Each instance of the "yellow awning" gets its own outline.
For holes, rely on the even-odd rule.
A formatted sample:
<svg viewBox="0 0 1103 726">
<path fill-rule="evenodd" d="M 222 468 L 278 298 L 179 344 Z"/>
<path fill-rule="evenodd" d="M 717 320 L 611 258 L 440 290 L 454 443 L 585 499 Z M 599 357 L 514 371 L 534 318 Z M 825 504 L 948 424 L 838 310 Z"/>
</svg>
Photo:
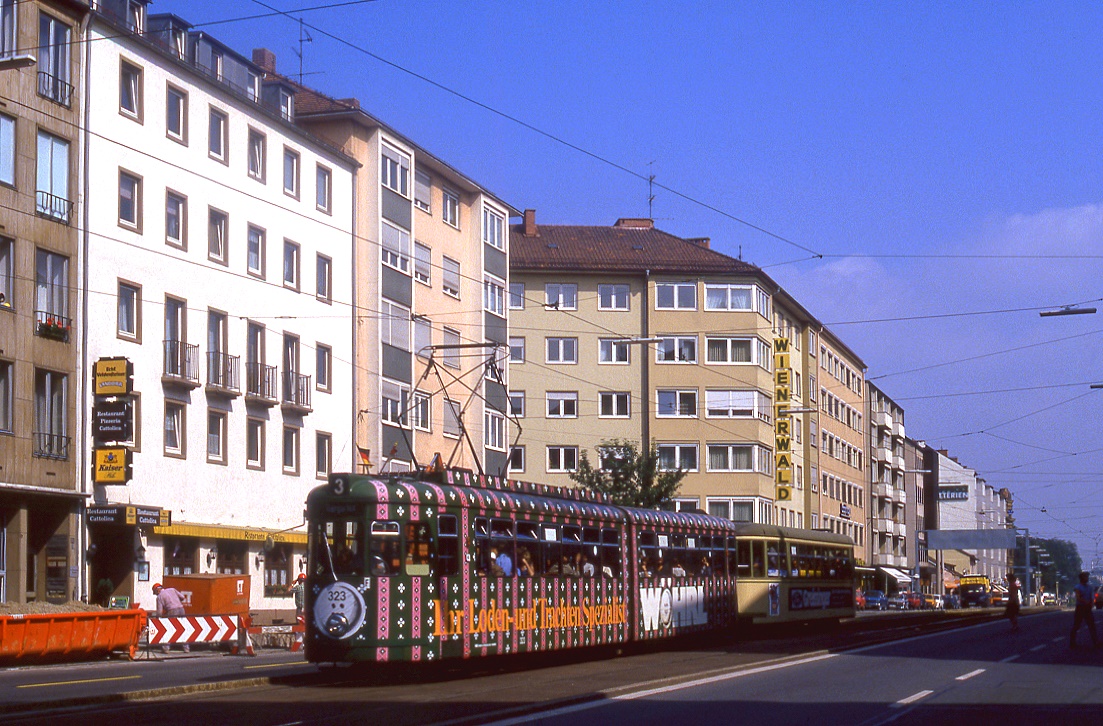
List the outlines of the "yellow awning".
<svg viewBox="0 0 1103 726">
<path fill-rule="evenodd" d="M 155 526 L 152 531 L 157 535 L 195 537 L 215 539 L 241 540 L 263 542 L 270 536 L 276 543 L 307 544 L 307 536 L 305 532 L 291 532 L 272 530 L 261 528 L 251 528 L 222 525 L 215 525 L 180 523 L 175 523 L 169 526 Z"/>
</svg>

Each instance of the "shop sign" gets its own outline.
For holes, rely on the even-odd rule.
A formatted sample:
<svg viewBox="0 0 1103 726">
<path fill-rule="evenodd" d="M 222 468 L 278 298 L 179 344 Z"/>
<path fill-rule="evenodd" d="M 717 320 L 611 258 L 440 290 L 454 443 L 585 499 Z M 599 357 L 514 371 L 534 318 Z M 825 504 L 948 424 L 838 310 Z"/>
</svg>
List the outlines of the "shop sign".
<svg viewBox="0 0 1103 726">
<path fill-rule="evenodd" d="M 840 517 L 849 520 L 851 517 L 851 509 L 849 505 L 845 503 L 840 503 Z"/>
<path fill-rule="evenodd" d="M 96 396 L 124 396 L 132 393 L 133 375 L 133 367 L 127 358 L 101 358 L 93 364 L 93 391 Z"/>
<path fill-rule="evenodd" d="M 171 526 L 171 510 L 167 510 L 156 507 L 133 505 L 109 505 L 97 507 L 89 507 L 86 514 L 88 523 L 97 524 L 159 526 Z"/>
<path fill-rule="evenodd" d="M 963 485 L 959 486 L 940 486 L 938 489 L 938 501 L 961 501 L 969 499 L 968 485 Z"/>
<path fill-rule="evenodd" d="M 792 378 L 789 342 L 788 337 L 777 337 L 773 340 L 775 411 L 775 501 L 792 501 L 793 467 L 791 444 L 791 420 L 788 414 L 788 409 L 791 399 L 791 391 L 790 386 Z"/>
<path fill-rule="evenodd" d="M 98 443 L 111 443 L 130 440 L 132 436 L 132 426 L 131 405 L 129 401 L 123 400 L 110 402 L 106 401 L 97 402 L 93 407 L 92 426 L 93 439 Z"/>
<path fill-rule="evenodd" d="M 117 485 L 126 484 L 132 477 L 132 452 L 125 447 L 93 448 L 93 480 L 94 484 Z"/>
</svg>

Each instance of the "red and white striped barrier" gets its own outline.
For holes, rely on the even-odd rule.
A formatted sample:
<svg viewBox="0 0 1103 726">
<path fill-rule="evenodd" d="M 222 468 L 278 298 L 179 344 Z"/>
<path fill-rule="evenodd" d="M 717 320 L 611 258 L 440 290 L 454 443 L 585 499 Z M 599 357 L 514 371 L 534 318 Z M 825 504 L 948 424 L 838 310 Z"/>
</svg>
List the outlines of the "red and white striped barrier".
<svg viewBox="0 0 1103 726">
<path fill-rule="evenodd" d="M 150 646 L 159 645 L 202 643 L 237 642 L 236 652 L 244 651 L 250 655 L 254 654 L 252 645 L 247 632 L 248 622 L 239 615 L 211 615 L 207 616 L 149 617 L 148 640 Z"/>
</svg>

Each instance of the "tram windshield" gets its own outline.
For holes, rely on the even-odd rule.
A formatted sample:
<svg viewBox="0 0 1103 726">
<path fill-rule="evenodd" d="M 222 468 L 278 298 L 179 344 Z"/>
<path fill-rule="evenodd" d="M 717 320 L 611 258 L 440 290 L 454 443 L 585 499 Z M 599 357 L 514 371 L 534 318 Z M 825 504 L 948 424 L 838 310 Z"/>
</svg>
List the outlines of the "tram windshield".
<svg viewBox="0 0 1103 726">
<path fill-rule="evenodd" d="M 314 574 L 342 576 L 364 574 L 364 529 L 361 522 L 348 520 L 322 520 L 315 522 L 310 534 L 311 538 L 311 555 Z"/>
</svg>

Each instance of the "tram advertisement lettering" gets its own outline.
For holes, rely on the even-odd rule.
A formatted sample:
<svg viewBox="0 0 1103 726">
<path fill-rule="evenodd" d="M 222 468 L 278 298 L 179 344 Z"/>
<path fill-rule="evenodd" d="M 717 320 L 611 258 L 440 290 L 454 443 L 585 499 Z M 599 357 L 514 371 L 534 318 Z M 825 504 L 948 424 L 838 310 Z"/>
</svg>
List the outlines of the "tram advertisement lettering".
<svg viewBox="0 0 1103 726">
<path fill-rule="evenodd" d="M 487 607 L 478 607 L 472 602 L 466 602 L 464 610 L 444 612 L 439 599 L 434 602 L 436 613 L 434 624 L 434 635 L 441 637 L 462 634 L 474 634 L 478 633 L 561 629 L 575 627 L 589 628 L 627 623 L 627 609 L 623 598 L 615 598 L 606 603 L 593 603 L 584 599 L 581 605 L 554 605 L 550 599 L 537 600 L 531 607 L 499 608 L 493 601 Z"/>
<path fill-rule="evenodd" d="M 853 594 L 850 588 L 831 588 L 810 587 L 806 588 L 790 588 L 789 593 L 789 607 L 790 611 L 842 608 L 850 607 L 852 603 L 850 599 Z"/>
<path fill-rule="evenodd" d="M 644 588 L 640 588 L 640 607 L 643 620 L 643 629 L 648 632 L 675 627 L 685 627 L 708 623 L 708 616 L 704 606 L 703 586 L 696 586 L 665 586 Z"/>
</svg>

